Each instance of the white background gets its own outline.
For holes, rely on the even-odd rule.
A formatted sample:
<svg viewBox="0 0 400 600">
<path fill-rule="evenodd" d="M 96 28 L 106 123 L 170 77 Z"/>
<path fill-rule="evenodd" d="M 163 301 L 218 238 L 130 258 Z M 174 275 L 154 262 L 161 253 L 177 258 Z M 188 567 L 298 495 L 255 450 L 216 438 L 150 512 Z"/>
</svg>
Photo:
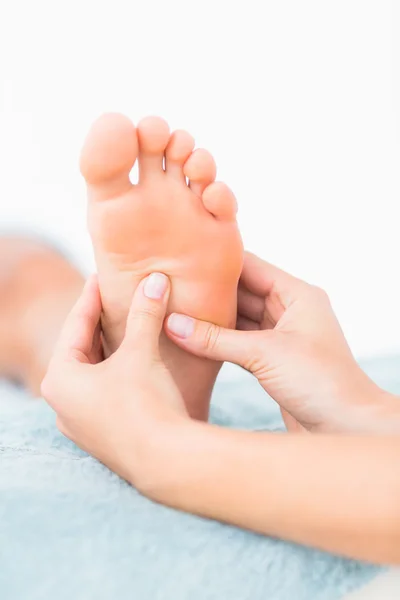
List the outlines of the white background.
<svg viewBox="0 0 400 600">
<path fill-rule="evenodd" d="M 38 230 L 63 241 L 86 268 L 94 268 L 85 225 L 85 196 L 77 165 L 80 146 L 90 122 L 103 111 L 123 111 L 135 121 L 148 114 L 159 114 L 169 120 L 172 128 L 186 128 L 194 134 L 199 145 L 211 149 L 219 165 L 219 176 L 233 188 L 239 200 L 241 225 L 246 247 L 288 270 L 327 289 L 353 349 L 360 357 L 400 349 L 399 157 L 399 63 L 394 39 L 400 35 L 397 4 L 384 0 L 273 0 L 232 0 L 98 1 L 72 0 L 68 2 L 3 0 L 0 5 L 0 226 Z"/>
</svg>

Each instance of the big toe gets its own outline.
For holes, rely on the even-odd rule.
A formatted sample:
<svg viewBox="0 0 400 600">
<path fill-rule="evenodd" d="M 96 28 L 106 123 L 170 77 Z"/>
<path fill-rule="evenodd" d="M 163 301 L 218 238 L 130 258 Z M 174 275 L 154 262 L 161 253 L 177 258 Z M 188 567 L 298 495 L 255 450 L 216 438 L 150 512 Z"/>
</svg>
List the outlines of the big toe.
<svg viewBox="0 0 400 600">
<path fill-rule="evenodd" d="M 233 193 L 227 185 L 221 182 L 214 182 L 205 189 L 202 195 L 203 203 L 206 209 L 218 219 L 231 221 L 236 219 L 237 207 L 237 202 Z"/>
<path fill-rule="evenodd" d="M 80 164 L 81 172 L 89 186 L 97 189 L 98 193 L 105 191 L 109 188 L 110 184 L 116 188 L 114 192 L 119 193 L 130 187 L 129 175 L 138 155 L 138 142 L 136 129 L 131 121 L 123 115 L 114 113 L 109 113 L 101 116 L 92 126 L 87 136 L 81 153 Z"/>
<path fill-rule="evenodd" d="M 154 176 L 163 172 L 164 153 L 170 138 L 170 132 L 169 127 L 166 121 L 159 117 L 146 117 L 140 121 L 138 125 L 139 153 L 139 174 L 140 180 L 149 176 Z"/>
</svg>

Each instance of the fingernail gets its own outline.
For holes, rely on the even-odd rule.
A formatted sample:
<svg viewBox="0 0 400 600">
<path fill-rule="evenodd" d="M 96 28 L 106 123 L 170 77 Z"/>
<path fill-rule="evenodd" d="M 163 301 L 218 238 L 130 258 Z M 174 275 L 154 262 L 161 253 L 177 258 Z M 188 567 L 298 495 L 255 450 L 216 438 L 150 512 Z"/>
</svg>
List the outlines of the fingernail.
<svg viewBox="0 0 400 600">
<path fill-rule="evenodd" d="M 153 273 L 146 279 L 143 290 L 145 296 L 151 299 L 161 299 L 164 295 L 167 288 L 167 278 L 164 274 L 160 273 Z"/>
<path fill-rule="evenodd" d="M 193 318 L 189 317 L 179 314 L 171 314 L 167 323 L 169 331 L 180 338 L 188 338 L 193 334 L 195 326 L 195 322 Z"/>
</svg>

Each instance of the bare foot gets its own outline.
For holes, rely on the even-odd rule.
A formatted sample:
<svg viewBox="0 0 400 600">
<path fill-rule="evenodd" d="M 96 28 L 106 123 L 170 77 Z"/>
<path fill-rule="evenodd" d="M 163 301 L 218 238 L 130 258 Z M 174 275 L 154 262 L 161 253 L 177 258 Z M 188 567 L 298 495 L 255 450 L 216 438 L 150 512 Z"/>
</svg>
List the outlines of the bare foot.
<svg viewBox="0 0 400 600">
<path fill-rule="evenodd" d="M 163 272 L 171 278 L 173 291 L 169 309 L 228 326 L 235 325 L 237 288 L 243 260 L 243 248 L 236 221 L 236 200 L 226 184 L 215 182 L 216 168 L 212 156 L 204 149 L 193 150 L 195 141 L 186 131 L 177 131 L 171 135 L 167 123 L 160 118 L 149 117 L 141 121 L 136 129 L 127 117 L 116 114 L 106 114 L 96 121 L 89 133 L 81 155 L 81 170 L 87 182 L 89 199 L 88 222 L 95 252 L 104 312 L 102 322 L 107 350 L 112 353 L 122 341 L 128 309 L 134 289 L 143 277 L 154 271 Z M 161 344 L 162 355 L 182 392 L 191 416 L 201 419 L 207 419 L 211 393 L 220 365 L 188 355 L 163 337 Z M 139 182 L 134 186 L 128 177 L 137 158 L 139 165 Z"/>
<path fill-rule="evenodd" d="M 27 387 L 33 395 L 39 395 L 41 382 L 44 375 L 55 343 L 66 316 L 79 295 L 83 284 L 83 277 L 63 256 L 42 242 L 24 238 L 10 237 L 0 237 L 0 375 L 18 381 Z"/>
</svg>

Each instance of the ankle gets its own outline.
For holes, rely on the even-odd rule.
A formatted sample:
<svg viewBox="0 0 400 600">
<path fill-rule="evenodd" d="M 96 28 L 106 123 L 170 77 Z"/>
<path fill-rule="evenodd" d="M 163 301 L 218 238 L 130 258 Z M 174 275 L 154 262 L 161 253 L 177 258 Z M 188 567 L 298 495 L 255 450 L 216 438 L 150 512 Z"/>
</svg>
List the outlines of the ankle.
<svg viewBox="0 0 400 600">
<path fill-rule="evenodd" d="M 165 364 L 171 373 L 183 397 L 186 407 L 191 418 L 202 421 L 207 421 L 209 416 L 209 411 L 212 393 L 216 379 L 222 365 L 221 363 L 192 355 L 179 348 L 164 336 L 162 336 L 160 348 L 162 357 Z"/>
</svg>

